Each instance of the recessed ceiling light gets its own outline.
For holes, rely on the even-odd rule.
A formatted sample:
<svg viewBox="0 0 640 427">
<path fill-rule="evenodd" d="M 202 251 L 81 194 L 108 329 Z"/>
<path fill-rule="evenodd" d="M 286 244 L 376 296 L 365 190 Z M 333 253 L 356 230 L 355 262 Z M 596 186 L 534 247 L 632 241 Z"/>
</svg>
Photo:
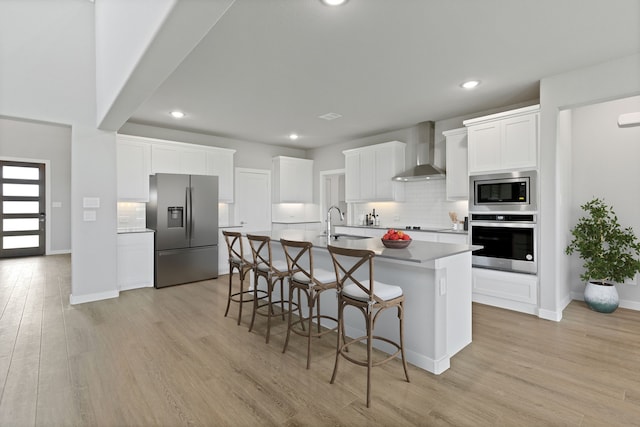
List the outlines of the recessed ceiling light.
<svg viewBox="0 0 640 427">
<path fill-rule="evenodd" d="M 173 118 L 179 119 L 184 117 L 185 115 L 186 114 L 181 111 L 177 111 L 178 110 L 174 111 L 170 111 L 172 112 L 170 113 Z"/>
<path fill-rule="evenodd" d="M 322 2 L 323 3 L 330 6 L 338 6 L 343 4 L 346 3 L 347 0 L 321 0 Z"/>
<path fill-rule="evenodd" d="M 463 88 L 468 89 L 472 89 L 476 87 L 480 84 L 480 81 L 476 80 L 470 80 L 465 82 L 460 85 Z"/>
<path fill-rule="evenodd" d="M 329 112 L 331 113 L 328 113 L 318 116 L 318 118 L 323 119 L 328 121 L 336 119 L 341 117 L 343 116 L 337 113 Z"/>
<path fill-rule="evenodd" d="M 289 136 L 290 140 L 292 140 L 293 141 L 298 139 L 299 138 L 298 134 L 294 133 L 291 133 Z"/>
</svg>

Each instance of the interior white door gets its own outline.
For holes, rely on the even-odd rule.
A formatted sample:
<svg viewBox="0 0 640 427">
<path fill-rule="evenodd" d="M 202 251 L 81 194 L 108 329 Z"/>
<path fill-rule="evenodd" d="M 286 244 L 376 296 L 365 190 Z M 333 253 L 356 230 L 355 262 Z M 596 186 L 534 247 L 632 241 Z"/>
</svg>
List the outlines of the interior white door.
<svg viewBox="0 0 640 427">
<path fill-rule="evenodd" d="M 235 181 L 235 213 L 234 211 L 235 222 L 243 226 L 243 231 L 262 231 L 271 230 L 271 172 L 268 170 L 263 170 L 236 168 Z"/>
<path fill-rule="evenodd" d="M 326 213 L 329 207 L 334 205 L 339 207 L 344 215 L 344 221 L 340 219 L 339 213 L 335 210 L 331 210 L 331 221 L 332 227 L 336 225 L 347 225 L 347 204 L 345 200 L 345 174 L 344 169 L 338 170 L 322 171 L 320 175 L 321 205 L 321 218 L 323 222 L 323 231 L 326 227 Z"/>
</svg>

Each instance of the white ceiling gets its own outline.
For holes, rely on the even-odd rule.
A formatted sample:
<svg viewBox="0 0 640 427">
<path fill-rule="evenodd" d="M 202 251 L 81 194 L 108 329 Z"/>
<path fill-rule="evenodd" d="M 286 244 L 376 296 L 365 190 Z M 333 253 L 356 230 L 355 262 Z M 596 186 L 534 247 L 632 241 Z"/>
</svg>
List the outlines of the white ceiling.
<svg viewBox="0 0 640 427">
<path fill-rule="evenodd" d="M 211 31 L 168 79 L 135 113 L 128 121 L 273 144 L 312 148 L 410 126 L 426 120 L 440 120 L 536 99 L 539 95 L 539 82 L 542 78 L 616 58 L 640 52 L 640 0 L 350 0 L 340 8 L 325 7 L 319 0 L 237 0 Z M 462 90 L 458 84 L 471 77 L 483 83 L 472 91 Z M 178 122 L 167 114 L 174 109 L 181 109 L 188 115 Z M 331 112 L 341 114 L 341 118 L 330 122 L 317 117 Z M 301 137 L 293 143 L 287 138 L 292 131 Z"/>
</svg>

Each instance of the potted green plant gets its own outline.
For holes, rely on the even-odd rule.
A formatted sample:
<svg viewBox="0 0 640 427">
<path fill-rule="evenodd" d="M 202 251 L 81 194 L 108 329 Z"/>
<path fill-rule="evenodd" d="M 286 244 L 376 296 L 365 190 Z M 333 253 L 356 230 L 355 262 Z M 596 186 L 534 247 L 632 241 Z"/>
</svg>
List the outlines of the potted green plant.
<svg viewBox="0 0 640 427">
<path fill-rule="evenodd" d="M 573 238 L 565 251 L 569 255 L 577 252 L 583 261 L 584 273 L 579 277 L 586 282 L 584 298 L 587 305 L 593 310 L 606 313 L 612 312 L 618 307 L 619 299 L 614 283 L 622 283 L 625 279 L 634 277 L 636 273 L 640 271 L 640 244 L 631 227 L 622 228 L 612 207 L 605 204 L 604 200 L 596 198 L 580 206 L 587 214 L 580 218 L 575 226 L 571 231 Z"/>
</svg>

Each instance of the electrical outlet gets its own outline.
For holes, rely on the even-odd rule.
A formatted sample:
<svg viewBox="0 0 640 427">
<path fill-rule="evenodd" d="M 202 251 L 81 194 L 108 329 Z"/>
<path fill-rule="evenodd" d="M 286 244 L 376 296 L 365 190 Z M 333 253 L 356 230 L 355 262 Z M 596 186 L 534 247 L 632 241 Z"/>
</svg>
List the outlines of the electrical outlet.
<svg viewBox="0 0 640 427">
<path fill-rule="evenodd" d="M 398 215 L 394 215 L 393 217 L 393 221 L 400 221 L 400 216 Z"/>
</svg>

